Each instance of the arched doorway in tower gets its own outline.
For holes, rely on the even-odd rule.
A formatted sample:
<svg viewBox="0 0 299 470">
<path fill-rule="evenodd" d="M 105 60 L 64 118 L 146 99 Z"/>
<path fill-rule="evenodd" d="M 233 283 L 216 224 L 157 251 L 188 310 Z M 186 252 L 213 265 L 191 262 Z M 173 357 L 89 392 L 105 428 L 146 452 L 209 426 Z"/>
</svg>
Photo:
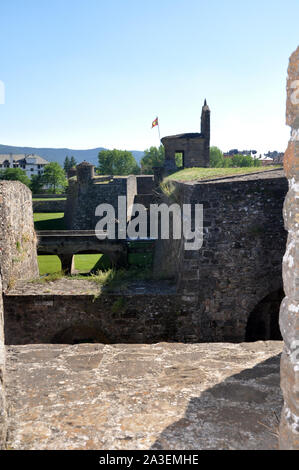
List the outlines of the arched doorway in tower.
<svg viewBox="0 0 299 470">
<path fill-rule="evenodd" d="M 248 318 L 246 329 L 245 341 L 250 342 L 268 340 L 282 340 L 282 338 L 279 327 L 279 312 L 281 303 L 285 295 L 282 288 L 273 292 L 272 292 L 262 299 L 251 312 Z"/>
</svg>

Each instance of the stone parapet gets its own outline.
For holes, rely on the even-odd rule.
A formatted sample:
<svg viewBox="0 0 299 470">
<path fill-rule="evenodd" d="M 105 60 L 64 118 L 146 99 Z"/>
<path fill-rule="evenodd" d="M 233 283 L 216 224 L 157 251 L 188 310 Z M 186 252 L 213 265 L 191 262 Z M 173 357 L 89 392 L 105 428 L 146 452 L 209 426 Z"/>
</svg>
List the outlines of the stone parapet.
<svg viewBox="0 0 299 470">
<path fill-rule="evenodd" d="M 0 266 L 2 278 L 3 289 L 10 287 L 19 279 L 31 279 L 39 276 L 36 247 L 37 241 L 34 228 L 31 191 L 23 184 L 17 181 L 2 181 L 0 184 Z"/>
</svg>

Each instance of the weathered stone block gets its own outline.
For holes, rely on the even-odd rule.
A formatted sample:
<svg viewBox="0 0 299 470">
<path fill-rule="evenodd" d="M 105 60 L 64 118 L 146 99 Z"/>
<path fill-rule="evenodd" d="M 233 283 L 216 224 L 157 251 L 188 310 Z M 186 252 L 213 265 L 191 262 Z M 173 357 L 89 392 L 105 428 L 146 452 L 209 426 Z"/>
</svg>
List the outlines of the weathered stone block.
<svg viewBox="0 0 299 470">
<path fill-rule="evenodd" d="M 285 348 L 281 358 L 281 372 L 280 377 L 281 383 L 281 387 L 283 391 L 285 400 L 288 404 L 287 406 L 292 415 L 299 416 L 299 372 L 296 366 L 299 356 L 299 341 L 294 343 L 290 350 L 290 352 Z M 296 430 L 299 434 L 299 423 L 298 421 Z"/>
<path fill-rule="evenodd" d="M 284 405 L 281 415 L 281 418 L 279 430 L 279 450 L 299 450 L 299 434 L 293 429 L 297 427 L 297 417 L 291 414 L 290 411 L 286 405 Z"/>
<path fill-rule="evenodd" d="M 284 168 L 287 178 L 292 178 L 299 174 L 299 142 L 294 140 L 290 140 L 288 144 L 288 146 L 284 156 Z"/>
<path fill-rule="evenodd" d="M 39 275 L 36 246 L 37 240 L 34 228 L 32 205 L 32 197 L 30 189 L 23 184 L 17 181 L 0 181 L 0 195 L 2 202 L 0 205 L 0 217 L 1 221 L 0 228 L 0 263 L 3 287 L 4 291 L 9 286 L 13 285 L 17 279 L 28 279 L 38 277 Z"/>
<path fill-rule="evenodd" d="M 287 84 L 287 100 L 286 123 L 291 127 L 297 129 L 299 128 L 299 46 L 291 56 L 289 62 Z"/>
<path fill-rule="evenodd" d="M 281 361 L 281 386 L 284 398 L 284 407 L 282 413 L 280 427 L 280 449 L 299 450 L 299 248 L 298 236 L 299 230 L 299 149 L 298 143 L 299 113 L 299 46 L 291 57 L 289 63 L 287 85 L 286 123 L 292 128 L 292 138 L 286 151 L 284 165 L 286 174 L 289 180 L 289 191 L 284 204 L 284 213 L 285 225 L 289 233 L 287 247 L 283 262 L 283 269 L 284 289 L 287 296 L 282 302 L 280 312 L 280 323 L 281 331 L 285 344 L 284 352 Z"/>
<path fill-rule="evenodd" d="M 299 303 L 299 238 L 295 238 L 291 232 L 288 237 L 287 249 L 283 259 L 283 271 L 284 289 L 286 296 L 295 301 Z"/>
<path fill-rule="evenodd" d="M 0 278 L 0 450 L 5 447 L 6 434 L 7 428 L 7 412 L 6 407 L 5 388 L 4 390 L 5 382 L 5 357 L 4 334 L 4 320 L 3 311 L 2 292 L 2 288 L 1 275 Z"/>
</svg>

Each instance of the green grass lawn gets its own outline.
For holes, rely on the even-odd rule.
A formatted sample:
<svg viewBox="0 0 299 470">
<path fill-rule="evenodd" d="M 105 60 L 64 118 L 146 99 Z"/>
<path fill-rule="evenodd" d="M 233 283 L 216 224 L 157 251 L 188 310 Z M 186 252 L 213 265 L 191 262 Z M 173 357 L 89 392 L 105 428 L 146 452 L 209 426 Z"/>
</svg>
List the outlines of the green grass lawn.
<svg viewBox="0 0 299 470">
<path fill-rule="evenodd" d="M 111 267 L 110 262 L 107 256 L 100 254 L 79 254 L 75 256 L 75 269 L 81 274 L 85 274 L 91 271 L 95 273 L 98 271 L 105 271 Z M 38 255 L 38 262 L 40 275 L 57 273 L 61 271 L 61 262 L 57 255 Z M 137 254 L 130 254 L 128 261 L 130 266 L 147 268 L 152 263 L 151 254 L 147 253 L 143 254 L 139 253 Z"/>
<path fill-rule="evenodd" d="M 179 171 L 170 175 L 164 179 L 164 182 L 171 181 L 194 181 L 206 179 L 211 179 L 221 177 L 226 177 L 238 175 L 254 173 L 262 171 L 266 171 L 283 168 L 280 166 L 274 166 L 269 167 L 249 167 L 227 168 L 188 168 Z"/>
<path fill-rule="evenodd" d="M 35 229 L 38 230 L 65 230 L 66 228 L 64 222 L 64 213 L 34 213 L 34 219 Z"/>
<path fill-rule="evenodd" d="M 75 269 L 79 271 L 80 274 L 87 273 L 94 269 L 96 270 L 96 266 L 100 264 L 99 262 L 103 256 L 102 254 L 80 254 L 75 256 Z M 61 270 L 61 263 L 57 255 L 39 255 L 38 260 L 40 275 L 50 274 L 62 271 Z"/>
<path fill-rule="evenodd" d="M 60 197 L 55 198 L 32 198 L 32 201 L 44 201 L 42 202 L 57 201 L 66 200 L 66 197 Z"/>
</svg>

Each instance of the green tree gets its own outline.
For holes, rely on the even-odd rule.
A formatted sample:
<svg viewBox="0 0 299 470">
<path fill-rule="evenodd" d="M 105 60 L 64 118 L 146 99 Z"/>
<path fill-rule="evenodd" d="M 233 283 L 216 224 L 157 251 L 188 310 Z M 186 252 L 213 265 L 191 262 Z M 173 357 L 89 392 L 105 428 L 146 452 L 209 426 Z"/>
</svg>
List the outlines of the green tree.
<svg viewBox="0 0 299 470">
<path fill-rule="evenodd" d="M 164 161 L 165 157 L 165 152 L 164 147 L 165 146 L 161 145 L 159 147 L 155 147 L 153 146 L 146 150 L 145 150 L 143 158 L 141 160 L 141 172 L 144 174 L 153 174 L 153 167 L 159 167 L 163 166 Z"/>
<path fill-rule="evenodd" d="M 223 167 L 226 168 L 232 167 L 233 165 L 232 157 L 226 157 L 224 158 L 223 159 Z"/>
<path fill-rule="evenodd" d="M 225 163 L 222 151 L 217 147 L 216 146 L 212 146 L 210 149 L 210 166 L 214 168 L 224 167 L 225 165 Z"/>
<path fill-rule="evenodd" d="M 253 162 L 255 167 L 261 167 L 262 165 L 262 163 L 259 159 L 255 158 L 254 158 Z"/>
<path fill-rule="evenodd" d="M 77 162 L 75 158 L 73 157 L 75 156 L 71 156 L 70 163 L 70 168 L 72 168 L 76 166 L 77 164 Z"/>
<path fill-rule="evenodd" d="M 37 194 L 41 192 L 44 186 L 43 175 L 39 174 L 37 175 L 32 175 L 31 178 L 30 184 L 30 188 L 33 194 Z"/>
<path fill-rule="evenodd" d="M 249 167 L 254 166 L 254 160 L 251 156 L 247 155 L 237 154 L 232 157 L 232 163 L 233 167 Z"/>
<path fill-rule="evenodd" d="M 127 151 L 119 150 L 115 149 L 113 150 L 103 150 L 99 153 L 98 158 L 99 164 L 98 168 L 98 172 L 103 175 L 120 175 L 138 174 L 140 171 L 136 161 L 131 152 Z"/>
<path fill-rule="evenodd" d="M 0 180 L 4 180 L 19 181 L 26 185 L 26 186 L 30 187 L 30 180 L 26 174 L 26 172 L 20 168 L 6 168 L 5 170 L 1 170 L 0 173 Z"/>
<path fill-rule="evenodd" d="M 72 156 L 70 159 L 67 155 L 64 161 L 64 170 L 67 175 L 68 172 L 71 168 L 76 166 L 77 164 L 76 159 Z"/>
<path fill-rule="evenodd" d="M 67 181 L 64 170 L 63 169 L 57 162 L 51 162 L 50 164 L 46 165 L 44 170 L 43 177 L 43 182 L 50 187 L 51 192 L 55 194 L 60 192 L 64 190 L 67 185 Z"/>
<path fill-rule="evenodd" d="M 64 166 L 63 166 L 66 173 L 67 173 L 70 168 L 70 160 L 68 156 L 66 156 L 64 162 Z"/>
</svg>

